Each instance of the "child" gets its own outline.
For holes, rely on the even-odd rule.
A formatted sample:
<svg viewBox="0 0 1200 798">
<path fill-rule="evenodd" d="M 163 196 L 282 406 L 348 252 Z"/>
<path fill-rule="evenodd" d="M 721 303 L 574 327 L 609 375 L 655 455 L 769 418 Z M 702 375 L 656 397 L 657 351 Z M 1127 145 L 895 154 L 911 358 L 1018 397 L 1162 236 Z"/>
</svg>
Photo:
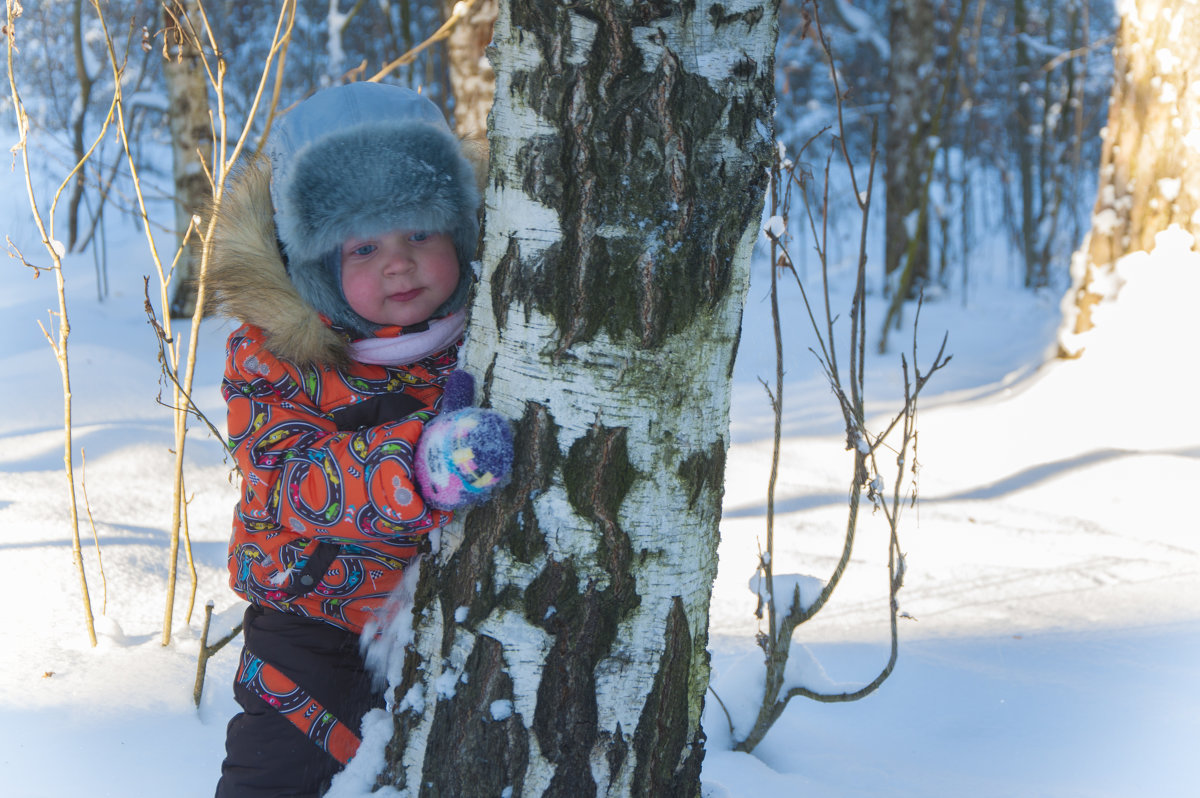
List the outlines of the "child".
<svg viewBox="0 0 1200 798">
<path fill-rule="evenodd" d="M 473 408 L 438 417 L 447 380 L 456 366 L 478 234 L 476 174 L 436 106 L 413 91 L 393 86 L 363 83 L 324 89 L 279 119 L 268 143 L 268 155 L 247 165 L 227 194 L 220 209 L 209 277 L 220 310 L 244 323 L 229 337 L 223 393 L 228 405 L 228 434 L 243 480 L 228 557 L 233 590 L 247 600 L 242 658 L 233 689 L 243 711 L 230 722 L 217 798 L 320 795 L 357 748 L 360 722 L 367 710 L 383 704 L 359 653 L 359 633 L 376 616 L 429 532 L 449 522 L 451 509 L 484 499 L 506 478 L 511 462 L 511 441 L 506 424 L 493 413 Z"/>
</svg>

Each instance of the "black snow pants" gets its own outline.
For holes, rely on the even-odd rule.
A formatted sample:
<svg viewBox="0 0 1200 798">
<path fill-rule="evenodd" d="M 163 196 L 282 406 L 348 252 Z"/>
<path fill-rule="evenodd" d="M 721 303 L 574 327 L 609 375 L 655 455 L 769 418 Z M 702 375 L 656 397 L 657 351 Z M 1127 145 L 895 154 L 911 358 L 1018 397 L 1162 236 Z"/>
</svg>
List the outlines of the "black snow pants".
<svg viewBox="0 0 1200 798">
<path fill-rule="evenodd" d="M 371 708 L 383 706 L 383 693 L 375 690 L 359 651 L 359 636 L 320 621 L 251 605 L 245 613 L 243 658 L 233 688 L 242 711 L 227 726 L 226 754 L 215 798 L 316 798 L 326 791 L 333 776 L 342 769 L 344 763 L 329 752 L 329 723 L 340 721 L 342 738 L 352 738 L 360 732 L 362 718 Z M 302 708 L 318 705 L 322 708 L 314 722 Z M 307 733 L 297 724 L 296 717 L 311 725 Z M 279 690 L 281 682 L 297 689 Z"/>
</svg>

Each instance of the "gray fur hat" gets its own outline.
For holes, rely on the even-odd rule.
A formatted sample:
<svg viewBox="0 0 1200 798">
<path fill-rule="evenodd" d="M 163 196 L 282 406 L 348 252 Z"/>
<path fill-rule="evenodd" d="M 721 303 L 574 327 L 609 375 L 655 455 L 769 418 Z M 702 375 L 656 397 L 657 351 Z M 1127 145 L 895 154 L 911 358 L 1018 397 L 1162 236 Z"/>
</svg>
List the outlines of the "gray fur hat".
<svg viewBox="0 0 1200 798">
<path fill-rule="evenodd" d="M 471 263 L 477 247 L 479 195 L 474 170 L 440 111 L 431 101 L 410 89 L 377 83 L 354 83 L 321 90 L 292 109 L 277 122 L 266 145 L 272 166 L 270 188 L 278 237 L 287 260 L 289 277 L 302 297 L 318 311 L 356 338 L 368 337 L 381 328 L 352 311 L 341 290 L 340 247 L 349 237 L 369 237 L 397 229 L 448 233 L 453 239 L 460 263 L 459 283 L 454 293 L 434 315 L 443 315 L 465 306 L 472 279 Z"/>
</svg>

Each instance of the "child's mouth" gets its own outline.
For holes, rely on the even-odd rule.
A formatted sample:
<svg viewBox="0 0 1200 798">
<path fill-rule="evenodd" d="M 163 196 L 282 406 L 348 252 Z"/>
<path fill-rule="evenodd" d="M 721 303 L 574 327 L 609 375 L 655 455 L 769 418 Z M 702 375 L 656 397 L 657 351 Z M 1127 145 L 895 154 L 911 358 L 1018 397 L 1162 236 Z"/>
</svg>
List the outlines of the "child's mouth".
<svg viewBox="0 0 1200 798">
<path fill-rule="evenodd" d="M 393 301 L 400 302 L 405 302 L 410 301 L 420 295 L 421 289 L 417 288 L 411 290 L 399 292 L 393 294 L 388 297 Z"/>
</svg>

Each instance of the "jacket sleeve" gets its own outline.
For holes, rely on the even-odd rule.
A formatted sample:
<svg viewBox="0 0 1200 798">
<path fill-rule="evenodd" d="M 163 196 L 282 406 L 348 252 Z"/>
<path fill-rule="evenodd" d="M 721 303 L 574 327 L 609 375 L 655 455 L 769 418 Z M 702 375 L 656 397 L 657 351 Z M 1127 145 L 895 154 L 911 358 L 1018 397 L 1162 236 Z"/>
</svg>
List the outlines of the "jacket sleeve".
<svg viewBox="0 0 1200 798">
<path fill-rule="evenodd" d="M 339 431 L 335 422 L 321 413 L 300 387 L 305 375 L 298 369 L 271 356 L 254 338 L 235 334 L 230 338 L 223 392 L 227 404 L 230 444 L 243 477 L 242 497 L 237 510 L 240 522 L 251 532 L 284 532 L 338 543 L 413 546 L 431 529 L 447 524 L 452 515 L 425 505 L 415 484 L 412 462 L 415 445 L 433 411 L 421 410 L 398 420 L 355 431 Z"/>
</svg>

